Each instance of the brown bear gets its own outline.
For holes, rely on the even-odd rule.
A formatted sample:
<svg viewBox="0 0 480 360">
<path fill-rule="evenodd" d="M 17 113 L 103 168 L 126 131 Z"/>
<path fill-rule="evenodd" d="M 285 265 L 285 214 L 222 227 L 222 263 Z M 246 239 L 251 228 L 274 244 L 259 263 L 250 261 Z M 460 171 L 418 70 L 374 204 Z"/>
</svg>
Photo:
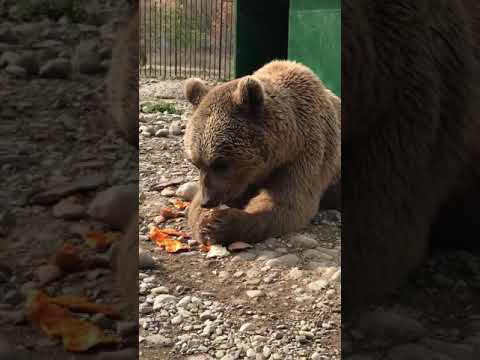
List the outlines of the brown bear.
<svg viewBox="0 0 480 360">
<path fill-rule="evenodd" d="M 394 289 L 423 261 L 428 249 L 430 235 L 441 234 L 446 227 L 451 227 L 448 216 L 443 215 L 444 222 L 435 221 L 447 203 L 453 210 L 458 199 L 466 199 L 465 191 L 478 189 L 479 179 L 477 170 L 480 130 L 477 106 L 480 102 L 477 89 L 479 69 L 478 48 L 478 21 L 479 7 L 478 2 L 454 1 L 430 2 L 413 0 L 376 2 L 347 0 L 342 3 L 342 73 L 343 91 L 342 152 L 343 156 L 342 307 L 346 314 Z M 449 239 L 458 242 L 459 235 Z M 449 199 L 457 199 L 452 205 Z"/>
<path fill-rule="evenodd" d="M 185 95 L 193 106 L 193 114 L 187 125 L 184 142 L 187 159 L 200 170 L 200 190 L 190 205 L 188 218 L 194 237 L 204 243 L 225 245 L 235 241 L 254 243 L 270 237 L 298 230 L 305 226 L 317 212 L 322 195 L 340 176 L 341 155 L 340 132 L 340 99 L 327 89 L 314 73 L 304 65 L 289 61 L 272 61 L 253 74 L 217 86 L 209 90 L 200 79 L 189 79 L 185 86 Z M 222 203 L 229 208 L 218 207 Z"/>
</svg>

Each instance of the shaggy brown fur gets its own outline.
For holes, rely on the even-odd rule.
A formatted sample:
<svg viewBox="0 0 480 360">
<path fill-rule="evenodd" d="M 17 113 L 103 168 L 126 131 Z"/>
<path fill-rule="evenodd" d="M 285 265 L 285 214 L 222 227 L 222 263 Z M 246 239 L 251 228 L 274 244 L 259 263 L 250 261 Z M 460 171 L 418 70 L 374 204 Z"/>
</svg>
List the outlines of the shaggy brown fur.
<svg viewBox="0 0 480 360">
<path fill-rule="evenodd" d="M 127 25 L 119 35 L 114 47 L 110 72 L 108 78 L 108 91 L 111 114 L 125 139 L 133 146 L 138 148 L 138 88 L 139 84 L 138 71 L 138 1 L 130 1 L 132 9 Z M 112 255 L 112 263 L 119 285 L 125 293 L 128 304 L 128 310 L 134 317 L 138 310 L 138 213 L 132 214 L 132 218 L 126 229 L 125 235 Z"/>
<path fill-rule="evenodd" d="M 257 242 L 269 237 L 297 230 L 305 226 L 316 213 L 321 196 L 332 182 L 339 178 L 340 168 L 340 100 L 324 86 L 320 80 L 305 66 L 290 61 L 272 61 L 253 74 L 218 86 L 209 91 L 199 79 L 190 79 L 186 84 L 186 97 L 194 105 L 194 113 L 186 128 L 185 145 L 187 157 L 200 171 L 201 189 L 190 206 L 188 219 L 195 237 L 203 242 L 227 244 L 234 241 Z M 221 203 L 231 206 L 227 209 L 213 208 Z"/>
<path fill-rule="evenodd" d="M 399 1 L 356 1 L 348 0 L 343 2 L 342 69 L 344 118 L 342 131 L 343 175 L 343 188 L 342 309 L 351 310 L 393 289 L 422 262 L 426 253 L 431 226 L 443 204 L 456 192 L 462 193 L 468 183 L 475 184 L 475 174 L 471 171 L 480 136 L 476 106 L 480 101 L 473 86 L 478 86 L 478 59 L 474 56 L 479 46 L 471 25 L 478 27 L 478 20 L 470 17 L 480 12 L 465 9 L 462 1 L 427 2 L 414 0 Z"/>
</svg>

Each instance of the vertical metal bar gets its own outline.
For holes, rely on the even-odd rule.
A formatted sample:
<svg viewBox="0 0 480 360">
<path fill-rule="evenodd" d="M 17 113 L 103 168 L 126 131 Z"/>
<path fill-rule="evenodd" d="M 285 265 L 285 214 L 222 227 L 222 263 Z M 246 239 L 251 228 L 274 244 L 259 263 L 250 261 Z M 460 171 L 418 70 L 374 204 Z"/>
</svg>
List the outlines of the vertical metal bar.
<svg viewBox="0 0 480 360">
<path fill-rule="evenodd" d="M 220 0 L 220 27 L 219 46 L 219 71 L 218 78 L 221 79 L 222 61 L 222 50 L 223 30 L 223 0 Z"/>
<path fill-rule="evenodd" d="M 157 77 L 157 55 L 158 49 L 157 42 L 158 44 L 157 33 L 157 4 L 155 0 L 154 5 L 154 30 L 155 28 L 154 35 L 154 77 Z"/>
<path fill-rule="evenodd" d="M 230 8 L 229 13 L 230 17 L 229 26 L 230 27 L 229 32 L 229 41 L 228 62 L 228 74 L 227 76 L 229 81 L 232 77 L 232 62 L 231 64 L 232 56 L 233 41 L 234 21 L 234 9 L 233 7 L 234 3 L 232 0 L 230 3 Z"/>
<path fill-rule="evenodd" d="M 213 62 L 214 75 L 216 79 L 216 74 L 215 76 L 217 65 L 217 41 L 218 23 L 218 19 L 217 15 L 218 11 L 218 0 L 215 0 L 214 22 L 214 47 L 213 51 L 214 55 Z"/>
<path fill-rule="evenodd" d="M 194 7 L 195 7 L 194 18 L 195 22 L 194 29 L 194 71 L 194 76 L 197 76 L 197 34 L 198 20 L 197 7 L 197 3 L 195 0 Z"/>
<path fill-rule="evenodd" d="M 189 9 L 190 21 L 189 40 L 189 77 L 193 76 L 192 75 L 192 63 L 193 65 L 192 58 L 192 53 L 193 45 L 192 47 L 193 31 L 193 8 L 192 1 L 194 0 L 190 0 L 190 11 Z"/>
<path fill-rule="evenodd" d="M 207 22 L 206 13 L 206 9 L 203 8 L 204 0 L 202 0 L 202 17 L 204 20 L 203 24 L 202 31 L 204 34 L 204 40 L 202 46 L 202 60 L 203 64 L 202 68 L 203 68 L 202 76 L 205 77 L 206 69 L 206 56 L 205 52 L 206 46 L 206 32 Z M 205 0 L 205 6 L 207 5 Z M 204 9 L 205 11 L 205 12 L 203 11 Z"/>
<path fill-rule="evenodd" d="M 164 60 L 163 64 L 164 74 L 164 79 L 168 78 L 167 77 L 167 56 L 168 52 L 167 47 L 167 12 L 166 1 L 164 1 L 164 12 L 163 10 L 164 18 L 164 30 L 163 35 L 164 55 Z"/>
<path fill-rule="evenodd" d="M 143 46 L 142 55 L 144 62 L 143 66 L 144 70 L 144 75 L 147 76 L 146 69 L 146 56 L 147 38 L 146 10 L 146 0 L 144 0 L 143 13 L 144 20 L 143 23 L 144 29 Z"/>
<path fill-rule="evenodd" d="M 176 0 L 172 0 L 174 3 L 174 14 L 173 12 L 174 18 L 174 32 L 173 30 L 174 38 L 174 42 L 175 56 L 174 61 L 175 59 L 175 79 L 177 76 L 177 72 L 178 52 L 178 47 L 177 43 L 178 39 L 177 32 L 177 2 Z"/>
<path fill-rule="evenodd" d="M 159 22 L 159 36 L 158 41 L 159 57 L 159 61 L 158 65 L 159 69 L 159 77 L 161 77 L 162 68 L 161 63 L 162 65 L 162 17 L 161 4 L 161 0 L 159 0 L 158 14 Z"/>
<path fill-rule="evenodd" d="M 208 78 L 211 78 L 212 55 L 213 50 L 212 43 L 212 33 L 213 25 L 212 27 L 213 13 L 213 4 L 212 0 L 208 1 L 210 2 L 209 20 L 209 47 L 208 54 L 209 52 L 208 61 Z"/>
<path fill-rule="evenodd" d="M 227 59 L 228 41 L 228 7 L 224 10 L 226 10 L 225 15 L 225 38 L 224 65 L 224 79 L 228 78 L 227 77 Z M 226 2 L 225 5 L 228 5 Z"/>
<path fill-rule="evenodd" d="M 170 55 L 169 68 L 169 76 L 171 79 L 172 75 L 172 62 L 173 54 L 174 56 L 172 49 L 173 45 L 172 36 L 173 38 L 172 31 L 172 7 L 171 3 L 168 4 L 169 18 L 169 31 L 170 35 L 169 48 Z"/>
</svg>

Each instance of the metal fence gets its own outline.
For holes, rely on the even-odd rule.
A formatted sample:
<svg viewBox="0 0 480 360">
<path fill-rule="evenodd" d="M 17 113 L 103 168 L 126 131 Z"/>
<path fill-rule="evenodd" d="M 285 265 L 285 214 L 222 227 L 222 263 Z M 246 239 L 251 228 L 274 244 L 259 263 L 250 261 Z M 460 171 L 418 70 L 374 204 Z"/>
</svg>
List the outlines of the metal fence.
<svg viewBox="0 0 480 360">
<path fill-rule="evenodd" d="M 206 79 L 223 80 L 228 80 L 234 77 L 235 29 L 235 5 L 234 0 L 140 0 L 140 75 L 144 77 L 151 77 L 167 79 L 181 79 L 195 76 Z"/>
</svg>

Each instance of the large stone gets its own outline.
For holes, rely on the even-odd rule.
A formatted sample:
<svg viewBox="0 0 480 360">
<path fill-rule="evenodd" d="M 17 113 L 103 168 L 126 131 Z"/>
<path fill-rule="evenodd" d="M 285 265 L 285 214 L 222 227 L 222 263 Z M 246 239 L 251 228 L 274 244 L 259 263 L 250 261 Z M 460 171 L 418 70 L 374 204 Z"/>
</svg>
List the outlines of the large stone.
<svg viewBox="0 0 480 360">
<path fill-rule="evenodd" d="M 102 59 L 100 51 L 98 45 L 95 41 L 87 40 L 80 43 L 76 48 L 72 59 L 74 70 L 77 72 L 85 74 L 91 74 L 91 75 L 100 73 L 106 70 L 102 65 Z"/>
<path fill-rule="evenodd" d="M 268 266 L 273 266 L 271 267 L 278 266 L 290 267 L 295 266 L 299 263 L 299 259 L 300 260 L 298 256 L 294 254 L 287 254 L 267 261 L 266 264 Z"/>
<path fill-rule="evenodd" d="M 68 77 L 71 72 L 71 65 L 69 61 L 62 58 L 58 58 L 56 59 L 50 60 L 41 67 L 39 73 L 40 76 L 46 78 L 51 78 L 64 79 Z"/>
<path fill-rule="evenodd" d="M 175 194 L 183 200 L 188 201 L 192 201 L 194 197 L 198 190 L 199 186 L 197 182 L 188 182 L 179 186 Z"/>
<path fill-rule="evenodd" d="M 49 205 L 56 202 L 62 198 L 77 192 L 93 190 L 103 185 L 106 181 L 106 177 L 103 175 L 92 175 L 88 176 L 85 176 L 67 183 L 59 184 L 53 187 L 49 190 L 44 191 L 36 194 L 32 197 L 32 202 L 43 205 Z"/>
<path fill-rule="evenodd" d="M 99 193 L 98 193 L 90 205 L 87 212 L 93 219 L 106 223 L 114 229 L 124 229 L 127 225 L 132 216 L 138 208 L 138 185 L 117 185 Z"/>
<path fill-rule="evenodd" d="M 417 340 L 426 334 L 426 330 L 422 324 L 416 320 L 405 315 L 401 315 L 390 311 L 382 310 L 373 310 L 362 317 L 358 324 L 359 329 L 370 336 L 376 338 L 383 338 L 395 343 L 399 343 Z"/>
</svg>

